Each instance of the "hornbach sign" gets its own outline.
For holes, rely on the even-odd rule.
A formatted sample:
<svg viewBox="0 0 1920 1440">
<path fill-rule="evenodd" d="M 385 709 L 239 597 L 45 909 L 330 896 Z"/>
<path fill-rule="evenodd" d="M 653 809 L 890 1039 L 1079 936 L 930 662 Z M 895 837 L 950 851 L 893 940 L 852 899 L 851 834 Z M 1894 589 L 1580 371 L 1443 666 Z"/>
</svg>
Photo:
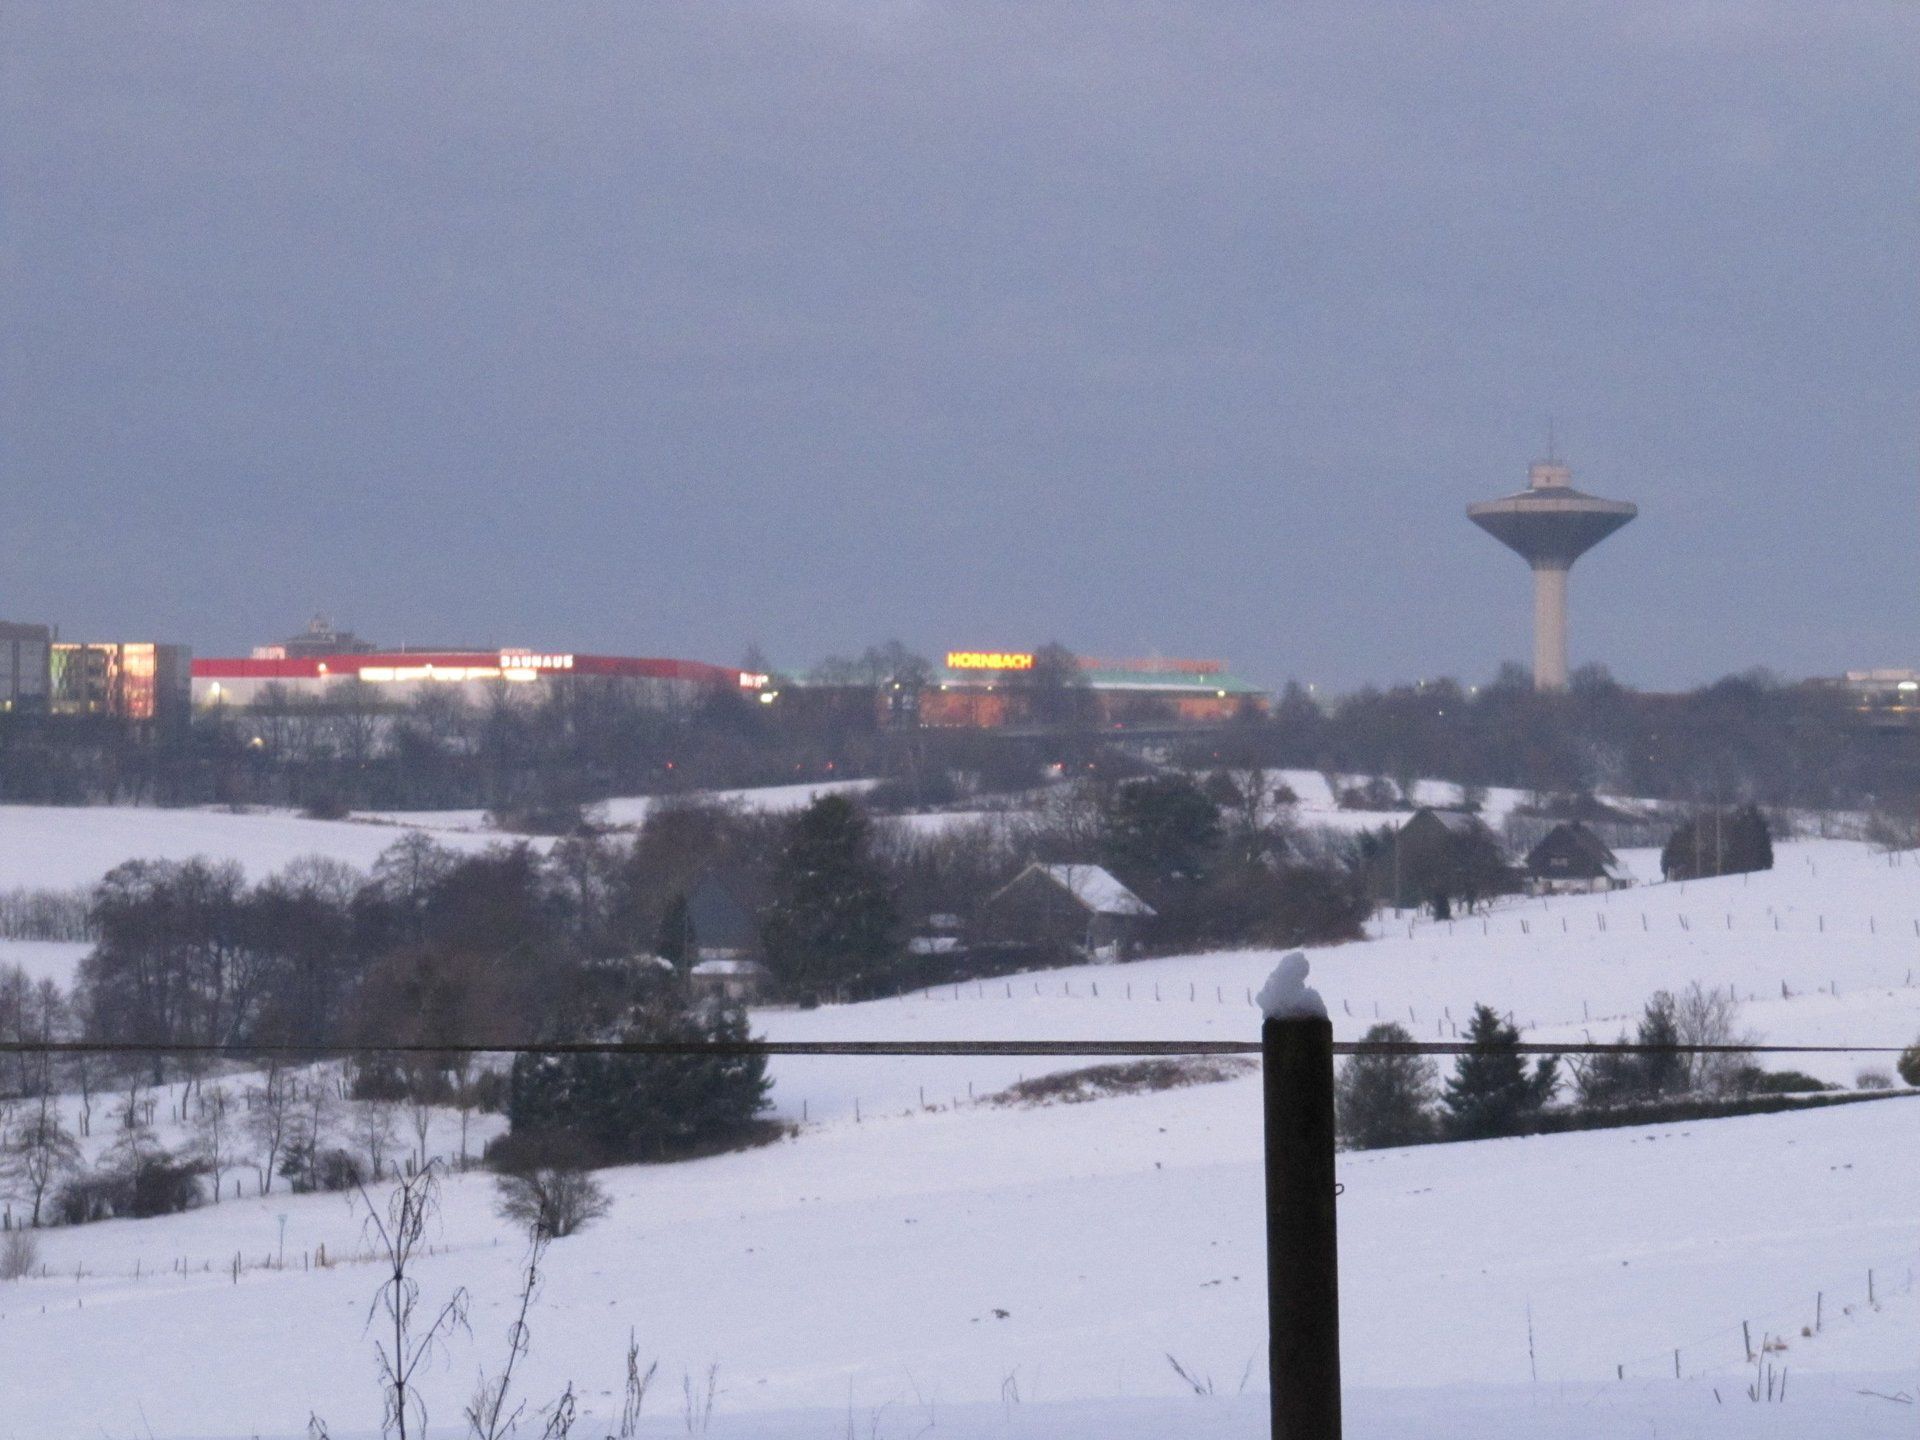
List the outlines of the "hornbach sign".
<svg viewBox="0 0 1920 1440">
<path fill-rule="evenodd" d="M 952 670 L 1024 671 L 1034 669 L 1035 657 L 1033 653 L 1017 652 L 953 651 L 946 655 L 946 667 Z"/>
</svg>

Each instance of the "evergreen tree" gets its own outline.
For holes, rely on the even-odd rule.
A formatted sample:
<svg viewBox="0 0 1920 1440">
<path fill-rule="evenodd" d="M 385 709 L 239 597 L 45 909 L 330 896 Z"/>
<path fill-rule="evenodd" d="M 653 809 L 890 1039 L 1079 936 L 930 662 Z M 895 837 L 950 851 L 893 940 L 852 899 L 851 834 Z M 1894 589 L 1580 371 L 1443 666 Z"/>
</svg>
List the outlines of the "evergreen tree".
<svg viewBox="0 0 1920 1440">
<path fill-rule="evenodd" d="M 1575 1062 L 1573 1067 L 1575 1091 L 1579 1104 L 1588 1108 L 1604 1108 L 1630 1102 L 1638 1096 L 1641 1080 L 1635 1057 L 1629 1054 L 1603 1053 Z M 1629 1043 L 1627 1035 L 1622 1031 L 1615 1042 L 1622 1045 Z"/>
<path fill-rule="evenodd" d="M 1416 1054 L 1360 1054 L 1347 1059 L 1337 1079 L 1335 1093 L 1336 1116 L 1341 1137 L 1352 1149 L 1368 1149 L 1410 1144 L 1429 1138 L 1433 1132 L 1432 1105 L 1438 1090 L 1438 1069 L 1430 1059 Z M 1414 1037 L 1400 1025 L 1391 1023 L 1372 1026 L 1362 1039 L 1368 1043 L 1410 1043 Z"/>
<path fill-rule="evenodd" d="M 1595 1056 L 1579 1069 L 1575 1081 L 1580 1104 L 1590 1107 L 1605 1107 L 1658 1100 L 1685 1093 L 1690 1085 L 1687 1057 L 1673 1050 L 1656 1048 L 1652 1054 L 1614 1053 Z M 1647 1002 L 1632 1042 L 1645 1047 L 1674 1047 L 1681 1039 L 1677 1002 L 1670 992 L 1659 991 Z M 1618 1044 L 1630 1043 L 1624 1032 L 1618 1038 Z"/>
<path fill-rule="evenodd" d="M 658 955 L 672 964 L 676 971 L 685 972 L 694 964 L 698 954 L 698 941 L 686 893 L 677 891 L 668 901 L 659 924 L 655 950 Z"/>
<path fill-rule="evenodd" d="M 1727 873 L 1747 873 L 1771 870 L 1775 864 L 1770 828 L 1764 815 L 1756 805 L 1750 804 L 1735 812 L 1729 823 L 1728 856 Z"/>
<path fill-rule="evenodd" d="M 508 1108 L 512 1142 L 495 1162 L 507 1168 L 563 1143 L 598 1164 L 662 1159 L 743 1133 L 764 1106 L 769 1085 L 763 1055 L 642 1054 L 522 1055 L 516 1057 L 510 1077 Z M 741 1043 L 751 1039 L 745 1012 L 736 1006 L 693 1009 L 636 1008 L 608 1037 L 625 1041 Z"/>
<path fill-rule="evenodd" d="M 767 968 L 790 995 L 802 1000 L 816 1000 L 881 980 L 898 954 L 898 921 L 883 872 L 871 852 L 870 826 L 858 807 L 841 795 L 819 797 L 790 822 L 774 869 L 771 905 L 761 924 L 762 947 Z"/>
<path fill-rule="evenodd" d="M 1635 1063 L 1638 1083 L 1636 1088 L 1643 1099 L 1659 1099 L 1683 1093 L 1688 1087 L 1688 1069 L 1685 1056 L 1670 1050 L 1663 1053 L 1649 1053 L 1630 1057 Z M 1668 991 L 1659 991 L 1647 1002 L 1635 1039 L 1640 1046 L 1671 1047 L 1680 1043 L 1675 999 Z"/>
<path fill-rule="evenodd" d="M 1104 862 L 1123 878 L 1149 889 L 1184 881 L 1197 882 L 1205 878 L 1218 853 L 1223 836 L 1220 806 L 1191 777 L 1181 772 L 1130 780 L 1117 788 L 1103 815 L 1102 853 Z"/>
<path fill-rule="evenodd" d="M 1557 1057 L 1545 1057 L 1530 1072 L 1518 1048 L 1518 1029 L 1504 1022 L 1490 1006 L 1476 1005 L 1466 1036 L 1473 1049 L 1458 1057 L 1454 1075 L 1446 1082 L 1443 1095 L 1449 1133 L 1457 1139 L 1474 1139 L 1513 1133 L 1551 1098 L 1558 1085 Z"/>
</svg>

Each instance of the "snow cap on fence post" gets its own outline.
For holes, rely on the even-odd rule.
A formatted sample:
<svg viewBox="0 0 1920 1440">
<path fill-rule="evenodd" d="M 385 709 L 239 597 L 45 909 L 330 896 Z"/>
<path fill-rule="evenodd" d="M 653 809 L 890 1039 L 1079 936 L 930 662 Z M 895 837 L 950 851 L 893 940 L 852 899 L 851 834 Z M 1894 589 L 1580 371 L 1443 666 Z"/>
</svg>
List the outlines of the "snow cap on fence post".
<svg viewBox="0 0 1920 1440">
<path fill-rule="evenodd" d="M 1329 1013 L 1323 999 L 1317 991 L 1306 984 L 1310 964 L 1302 952 L 1294 951 L 1285 955 L 1265 982 L 1255 1001 L 1266 1019 L 1327 1018 Z"/>
</svg>

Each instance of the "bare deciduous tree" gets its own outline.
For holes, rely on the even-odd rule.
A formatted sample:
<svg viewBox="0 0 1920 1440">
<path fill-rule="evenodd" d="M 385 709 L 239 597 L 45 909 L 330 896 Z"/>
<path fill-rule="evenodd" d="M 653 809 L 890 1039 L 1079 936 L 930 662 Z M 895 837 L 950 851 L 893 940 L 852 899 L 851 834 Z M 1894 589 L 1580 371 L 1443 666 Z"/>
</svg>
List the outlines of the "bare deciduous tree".
<svg viewBox="0 0 1920 1440">
<path fill-rule="evenodd" d="M 354 1140 L 367 1157 L 370 1175 L 377 1181 L 386 1173 L 387 1159 L 397 1140 L 396 1102 L 380 1099 L 356 1102 L 353 1113 L 351 1131 Z"/>
<path fill-rule="evenodd" d="M 192 1122 L 193 1146 L 197 1157 L 203 1161 L 212 1180 L 214 1203 L 219 1204 L 222 1198 L 223 1174 L 234 1165 L 237 1127 L 230 1097 L 224 1086 L 217 1083 L 211 1087 L 199 1087 Z"/>
<path fill-rule="evenodd" d="M 1674 1017 L 1678 1043 L 1682 1045 L 1735 1046 L 1753 1043 L 1753 1036 L 1738 1025 L 1739 1003 L 1733 989 L 1706 989 L 1696 980 L 1675 1002 Z M 1739 1070 L 1752 1063 L 1750 1053 L 1693 1053 L 1686 1055 L 1687 1089 L 1695 1093 L 1721 1095 L 1733 1090 Z"/>
<path fill-rule="evenodd" d="M 297 1098 L 293 1077 L 276 1063 L 270 1063 L 259 1086 L 252 1087 L 247 1091 L 248 1107 L 244 1129 L 256 1145 L 261 1194 L 270 1193 L 280 1154 L 293 1136 Z"/>
<path fill-rule="evenodd" d="M 9 1127 L 0 1128 L 0 1183 L 28 1204 L 30 1226 L 39 1227 L 43 1202 L 56 1178 L 80 1166 L 80 1147 L 66 1127 L 53 1096 L 44 1091 L 31 1101 L 23 1118 Z"/>
</svg>

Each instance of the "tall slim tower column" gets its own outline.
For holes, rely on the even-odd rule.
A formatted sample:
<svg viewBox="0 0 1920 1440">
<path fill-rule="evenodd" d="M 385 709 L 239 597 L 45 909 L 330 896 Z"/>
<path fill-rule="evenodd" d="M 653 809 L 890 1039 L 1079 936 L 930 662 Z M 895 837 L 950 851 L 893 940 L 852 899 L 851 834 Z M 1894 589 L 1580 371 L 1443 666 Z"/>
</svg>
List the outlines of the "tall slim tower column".
<svg viewBox="0 0 1920 1440">
<path fill-rule="evenodd" d="M 1568 566 L 1555 564 L 1537 564 L 1533 567 L 1534 587 L 1534 671 L 1536 687 L 1540 689 L 1565 689 L 1569 678 L 1567 619 Z"/>
<path fill-rule="evenodd" d="M 1538 691 L 1562 690 L 1568 685 L 1567 595 L 1569 571 L 1578 557 L 1636 517 L 1638 508 L 1630 502 L 1606 500 L 1572 489 L 1570 469 L 1550 460 L 1530 466 L 1528 489 L 1517 494 L 1468 506 L 1467 515 L 1475 523 L 1529 561 L 1534 573 L 1534 682 Z"/>
</svg>

